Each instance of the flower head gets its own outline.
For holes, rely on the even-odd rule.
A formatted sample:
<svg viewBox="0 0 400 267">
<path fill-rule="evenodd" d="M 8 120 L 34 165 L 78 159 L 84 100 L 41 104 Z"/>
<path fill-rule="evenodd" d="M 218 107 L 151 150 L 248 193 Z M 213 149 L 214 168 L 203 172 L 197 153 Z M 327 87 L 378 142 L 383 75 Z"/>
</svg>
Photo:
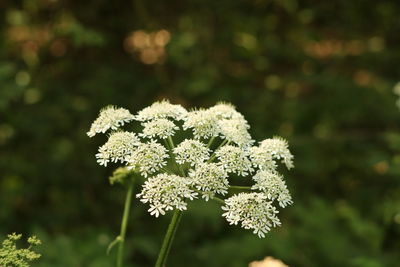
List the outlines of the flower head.
<svg viewBox="0 0 400 267">
<path fill-rule="evenodd" d="M 238 145 L 239 146 L 244 147 L 248 147 L 254 142 L 248 132 L 249 127 L 246 120 L 239 118 L 234 118 L 232 119 L 225 119 L 218 121 L 218 123 L 220 130 L 221 137 Z"/>
<path fill-rule="evenodd" d="M 229 103 L 219 102 L 214 106 L 209 108 L 209 112 L 210 111 L 219 119 L 229 119 L 243 117 L 236 109 L 235 106 Z"/>
<path fill-rule="evenodd" d="M 97 119 L 93 122 L 90 129 L 87 133 L 88 136 L 91 137 L 95 136 L 98 133 L 104 133 L 110 129 L 115 130 L 122 126 L 126 123 L 132 121 L 134 117 L 127 109 L 114 107 L 115 106 L 107 106 L 101 110 L 99 115 Z"/>
<path fill-rule="evenodd" d="M 201 110 L 196 110 L 189 112 L 185 121 L 183 125 L 183 129 L 187 130 L 188 129 L 193 129 L 193 134 L 195 139 L 206 138 L 215 137 L 213 136 L 218 136 L 219 132 L 219 127 L 217 122 L 218 122 L 217 118 L 212 111 L 203 109 L 199 109 Z"/>
<path fill-rule="evenodd" d="M 245 176 L 249 174 L 253 169 L 252 164 L 247 155 L 246 151 L 239 147 L 230 145 L 226 145 L 216 150 L 216 155 L 219 160 L 219 164 L 229 173 L 237 173 L 238 175 Z"/>
<path fill-rule="evenodd" d="M 225 195 L 229 186 L 229 183 L 227 179 L 227 174 L 223 167 L 218 165 L 215 163 L 203 163 L 198 165 L 197 165 L 195 169 L 191 169 L 189 172 L 189 176 L 191 181 L 191 185 L 195 186 L 195 188 L 201 191 L 203 198 L 207 201 L 212 198 L 217 194 Z"/>
<path fill-rule="evenodd" d="M 186 210 L 187 206 L 185 199 L 193 199 L 198 195 L 189 186 L 189 179 L 175 175 L 170 175 L 163 173 L 164 174 L 159 174 L 146 180 L 143 186 L 142 192 L 137 195 L 141 202 L 150 204 L 149 213 L 157 218 L 160 214 L 164 216 L 165 211 L 174 209 L 182 210 Z"/>
<path fill-rule="evenodd" d="M 256 261 L 250 262 L 249 266 L 247 267 L 290 267 L 281 261 L 281 260 L 273 258 L 274 257 L 269 256 L 267 257 L 266 257 L 261 261 Z"/>
<path fill-rule="evenodd" d="M 260 148 L 267 152 L 271 154 L 273 159 L 281 159 L 288 169 L 290 169 L 294 167 L 293 162 L 293 156 L 289 150 L 287 141 L 284 139 L 279 137 L 275 137 L 271 139 L 266 139 L 260 143 Z"/>
<path fill-rule="evenodd" d="M 272 155 L 269 151 L 257 146 L 256 146 L 249 148 L 250 157 L 254 167 L 258 167 L 258 168 L 263 170 L 266 169 L 271 170 L 275 170 L 277 166 L 276 163 L 272 157 Z"/>
<path fill-rule="evenodd" d="M 293 203 L 292 198 L 287 187 L 285 182 L 282 176 L 275 172 L 270 171 L 266 170 L 262 170 L 257 172 L 253 179 L 256 183 L 256 184 L 252 186 L 252 190 L 258 190 L 263 191 L 269 200 L 277 200 L 280 206 L 283 208 Z"/>
<path fill-rule="evenodd" d="M 138 147 L 127 159 L 129 166 L 128 168 L 133 169 L 137 169 L 145 177 L 156 172 L 166 165 L 166 160 L 168 156 L 166 148 L 153 140 L 151 142 L 145 143 L 140 144 Z"/>
<path fill-rule="evenodd" d="M 149 213 L 157 217 L 172 209 L 184 210 L 188 207 L 186 202 L 200 196 L 207 201 L 211 199 L 221 201 L 215 195 L 227 195 L 229 187 L 228 175 L 239 176 L 253 175 L 253 187 L 241 186 L 231 187 L 237 190 L 255 190 L 248 193 L 240 193 L 227 198 L 222 208 L 224 211 L 223 215 L 230 224 L 239 224 L 246 229 L 252 229 L 259 237 L 263 237 L 273 227 L 281 224 L 278 218 L 277 204 L 283 208 L 293 203 L 290 193 L 283 178 L 277 171 L 277 162 L 282 162 L 289 169 L 293 167 L 293 157 L 288 148 L 288 144 L 284 139 L 277 137 L 265 140 L 256 145 L 249 132 L 250 126 L 242 114 L 231 104 L 221 102 L 210 108 L 188 111 L 180 105 L 175 105 L 166 100 L 156 102 L 140 111 L 134 116 L 127 110 L 110 106 L 102 110 L 87 135 L 93 136 L 97 133 L 112 130 L 108 140 L 99 150 L 96 156 L 98 162 L 106 167 L 109 162 L 120 162 L 126 165 L 122 168 L 116 170 L 110 178 L 111 183 L 124 183 L 131 178 L 131 174 L 139 173 L 146 178 L 141 193 L 136 195 L 144 203 L 150 203 Z M 138 135 L 130 132 L 116 131 L 121 125 L 134 119 L 139 121 L 144 128 Z M 180 130 L 188 130 L 194 135 L 181 141 L 176 147 L 172 138 L 176 133 L 181 138 Z M 179 172 L 182 176 L 172 174 L 170 167 Z M 159 139 L 164 139 L 166 146 L 158 143 Z"/>
<path fill-rule="evenodd" d="M 107 142 L 99 148 L 97 155 L 96 153 L 97 162 L 101 165 L 107 166 L 108 162 L 116 162 L 120 161 L 121 163 L 125 162 L 127 157 L 130 156 L 140 143 L 139 139 L 134 133 L 123 131 L 118 131 L 111 134 Z"/>
<path fill-rule="evenodd" d="M 41 244 L 41 241 L 35 236 L 29 237 L 27 241 L 30 247 L 24 248 L 18 248 L 16 242 L 21 239 L 22 235 L 20 234 L 13 233 L 8 235 L 6 239 L 1 243 L 0 250 L 0 266 L 17 266 L 21 267 L 30 266 L 30 262 L 38 259 L 42 256 L 31 249 Z"/>
<path fill-rule="evenodd" d="M 172 104 L 167 100 L 163 100 L 163 101 L 153 103 L 151 106 L 147 107 L 137 113 L 136 120 L 141 121 L 147 121 L 155 119 L 168 118 L 176 120 L 183 120 L 186 116 L 187 112 L 186 109 L 181 106 L 182 105 Z"/>
<path fill-rule="evenodd" d="M 231 224 L 237 225 L 240 221 L 242 227 L 245 229 L 253 229 L 253 233 L 258 235 L 260 237 L 265 237 L 265 233 L 269 232 L 272 226 L 273 227 L 281 225 L 279 218 L 275 215 L 279 213 L 276 209 L 263 193 L 240 193 L 225 200 L 225 204 L 222 208 L 225 212 L 222 216 Z"/>
<path fill-rule="evenodd" d="M 162 139 L 165 139 L 169 137 L 174 135 L 176 130 L 179 130 L 179 127 L 178 127 L 171 121 L 167 119 L 155 119 L 153 120 L 144 122 L 142 125 L 144 126 L 143 132 L 139 136 L 151 138 L 158 137 Z"/>
<path fill-rule="evenodd" d="M 182 142 L 176 147 L 175 147 L 173 151 L 176 157 L 175 158 L 177 163 L 181 164 L 188 163 L 192 166 L 203 162 L 209 159 L 209 154 L 210 150 L 201 142 L 197 140 L 189 139 L 187 139 Z"/>
</svg>

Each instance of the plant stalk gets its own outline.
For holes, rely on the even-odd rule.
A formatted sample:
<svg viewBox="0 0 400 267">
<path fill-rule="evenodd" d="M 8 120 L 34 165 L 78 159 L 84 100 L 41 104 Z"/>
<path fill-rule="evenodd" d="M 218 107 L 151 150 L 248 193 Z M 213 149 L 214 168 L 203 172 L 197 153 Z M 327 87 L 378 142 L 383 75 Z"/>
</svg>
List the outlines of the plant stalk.
<svg viewBox="0 0 400 267">
<path fill-rule="evenodd" d="M 170 151 L 169 150 L 172 159 L 173 159 L 175 165 L 182 176 L 183 177 L 185 177 L 186 176 L 184 171 L 180 165 L 175 161 L 175 156 L 174 158 L 173 150 L 175 147 L 175 145 L 170 135 L 167 140 L 169 141 L 165 141 Z"/>
<path fill-rule="evenodd" d="M 124 207 L 124 210 L 122 219 L 120 232 L 119 239 L 120 239 L 119 244 L 117 255 L 117 267 L 123 267 L 124 251 L 125 237 L 128 223 L 130 208 L 132 198 L 133 188 L 133 182 L 134 181 L 130 180 L 128 186 L 128 190 L 126 196 Z"/>
<path fill-rule="evenodd" d="M 182 211 L 176 209 L 174 212 L 173 216 L 167 230 L 167 232 L 164 238 L 163 243 L 156 262 L 155 267 L 161 267 L 165 266 L 166 261 L 170 250 L 172 245 L 173 240 L 175 236 L 177 228 L 179 224 L 182 215 Z"/>
<path fill-rule="evenodd" d="M 231 186 L 228 188 L 232 189 L 245 190 L 251 190 L 251 187 L 249 186 Z"/>
</svg>

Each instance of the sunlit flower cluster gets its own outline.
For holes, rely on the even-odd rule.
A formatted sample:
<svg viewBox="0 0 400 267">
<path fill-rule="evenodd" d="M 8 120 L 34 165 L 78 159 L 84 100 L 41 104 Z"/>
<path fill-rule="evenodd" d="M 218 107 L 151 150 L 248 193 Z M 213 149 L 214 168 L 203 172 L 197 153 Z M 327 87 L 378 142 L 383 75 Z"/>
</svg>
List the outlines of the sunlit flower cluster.
<svg viewBox="0 0 400 267">
<path fill-rule="evenodd" d="M 246 121 L 239 118 L 235 118 L 233 119 L 225 119 L 220 121 L 219 124 L 221 137 L 225 139 L 238 145 L 239 146 L 246 147 L 252 144 L 253 142 L 249 133 L 248 134 L 248 129 L 249 127 Z"/>
<path fill-rule="evenodd" d="M 186 139 L 173 149 L 173 151 L 175 155 L 176 162 L 179 164 L 189 163 L 191 166 L 195 166 L 196 164 L 201 163 L 209 159 L 210 150 L 206 147 L 206 145 L 201 142 L 197 140 L 190 139 Z"/>
<path fill-rule="evenodd" d="M 183 126 L 184 130 L 192 129 L 194 138 L 198 139 L 203 138 L 208 138 L 218 136 L 219 132 L 219 127 L 217 118 L 211 110 L 201 109 L 200 110 L 196 110 L 189 112 Z"/>
<path fill-rule="evenodd" d="M 123 131 L 116 131 L 110 135 L 108 141 L 103 145 L 99 149 L 98 153 L 96 154 L 97 162 L 101 165 L 107 166 L 108 162 L 118 162 L 118 161 L 122 163 L 126 161 L 128 156 L 129 156 L 135 151 L 136 147 L 140 145 L 140 141 L 136 134 L 134 133 Z"/>
<path fill-rule="evenodd" d="M 286 166 L 289 170 L 290 169 L 294 167 L 293 162 L 293 156 L 289 150 L 287 141 L 279 137 L 275 137 L 271 139 L 266 139 L 260 143 L 260 148 L 270 153 L 273 159 L 281 160 Z"/>
<path fill-rule="evenodd" d="M 225 195 L 229 186 L 228 175 L 223 167 L 218 165 L 215 163 L 204 163 L 196 166 L 196 168 L 190 170 L 189 175 L 192 185 L 202 193 L 202 197 L 207 201 L 215 196 L 215 194 Z"/>
<path fill-rule="evenodd" d="M 117 108 L 113 106 L 108 106 L 101 110 L 99 115 L 97 119 L 92 124 L 90 129 L 87 133 L 88 136 L 91 137 L 95 136 L 98 133 L 105 133 L 110 129 L 115 130 L 134 119 L 134 117 L 127 109 L 121 108 Z"/>
<path fill-rule="evenodd" d="M 188 163 L 192 166 L 194 166 L 207 160 L 210 158 L 210 149 L 209 149 L 201 142 L 197 140 L 190 139 L 186 139 L 176 147 L 174 149 L 175 159 L 177 163 L 182 164 Z"/>
<path fill-rule="evenodd" d="M 149 213 L 157 218 L 160 214 L 164 215 L 166 211 L 171 210 L 175 208 L 179 210 L 186 210 L 187 206 L 185 199 L 193 200 L 197 195 L 189 186 L 190 182 L 187 178 L 174 175 L 162 174 L 158 174 L 158 175 L 151 177 L 144 183 L 143 187 L 142 192 L 137 195 L 143 203 L 149 202 L 150 206 Z"/>
<path fill-rule="evenodd" d="M 185 119 L 187 113 L 186 109 L 179 105 L 171 104 L 169 101 L 165 100 L 164 101 L 158 102 L 153 103 L 151 106 L 147 107 L 140 111 L 138 113 L 136 116 L 136 120 L 141 121 L 147 121 L 155 119 L 166 118 L 177 120 L 181 120 Z"/>
<path fill-rule="evenodd" d="M 129 169 L 136 169 L 145 177 L 158 171 L 167 164 L 166 159 L 170 156 L 168 156 L 166 148 L 162 145 L 153 140 L 147 143 L 142 143 L 131 155 L 127 160 L 129 165 Z"/>
<path fill-rule="evenodd" d="M 153 119 L 155 120 L 148 121 L 143 123 L 143 131 L 140 135 L 143 137 L 151 138 L 155 138 L 157 137 L 163 139 L 165 139 L 169 137 L 169 136 L 173 136 L 178 129 L 179 131 L 179 127 L 178 127 L 171 121 L 167 119 Z"/>
<path fill-rule="evenodd" d="M 263 191 L 269 200 L 277 200 L 280 206 L 284 208 L 288 205 L 293 203 L 291 196 L 287 188 L 286 184 L 281 175 L 276 172 L 265 170 L 261 170 L 253 176 L 253 179 L 256 183 L 251 188 L 255 190 L 259 190 Z"/>
<path fill-rule="evenodd" d="M 248 157 L 247 152 L 239 147 L 231 145 L 226 145 L 216 150 L 216 155 L 219 160 L 218 164 L 222 166 L 228 173 L 235 173 L 241 176 L 246 176 L 253 171 L 252 164 Z"/>
<path fill-rule="evenodd" d="M 225 206 L 221 207 L 226 212 L 222 214 L 230 224 L 236 224 L 240 223 L 243 228 L 248 229 L 252 229 L 254 234 L 256 234 L 260 237 L 265 237 L 265 233 L 269 232 L 271 228 L 282 224 L 277 216 L 278 212 L 277 210 L 268 199 L 266 195 L 262 193 L 240 193 L 225 200 Z"/>
<path fill-rule="evenodd" d="M 164 101 L 157 102 L 133 115 L 126 109 L 109 107 L 101 111 L 98 119 L 94 123 L 87 135 L 91 136 L 111 130 L 108 141 L 100 147 L 96 157 L 99 164 L 107 166 L 111 163 L 124 163 L 123 168 L 129 170 L 129 175 L 119 176 L 111 181 L 121 182 L 138 175 L 144 176 L 145 180 L 140 193 L 136 195 L 141 201 L 149 205 L 149 213 L 154 216 L 164 215 L 169 210 L 185 210 L 189 201 L 201 196 L 205 201 L 216 200 L 223 204 L 223 217 L 231 224 L 236 224 L 246 229 L 250 229 L 261 238 L 272 228 L 280 224 L 277 207 L 283 208 L 293 203 L 292 198 L 283 177 L 277 170 L 281 162 L 289 169 L 294 167 L 293 156 L 289 150 L 287 141 L 279 137 L 264 140 L 256 145 L 249 132 L 250 126 L 242 114 L 238 112 L 234 106 L 228 103 L 220 103 L 207 109 L 194 109 L 188 112 L 183 106 Z M 120 127 L 133 120 L 143 128 L 137 133 L 119 130 Z"/>
<path fill-rule="evenodd" d="M 267 150 L 261 147 L 257 146 L 254 146 L 249 149 L 250 153 L 250 156 L 253 166 L 263 170 L 275 170 L 277 167 L 277 165 L 273 158 L 271 153 Z"/>
<path fill-rule="evenodd" d="M 243 118 L 243 115 L 241 114 L 237 111 L 236 110 L 235 106 L 229 103 L 218 102 L 215 106 L 214 106 L 208 109 L 219 119 L 226 119 L 239 118 Z"/>
</svg>

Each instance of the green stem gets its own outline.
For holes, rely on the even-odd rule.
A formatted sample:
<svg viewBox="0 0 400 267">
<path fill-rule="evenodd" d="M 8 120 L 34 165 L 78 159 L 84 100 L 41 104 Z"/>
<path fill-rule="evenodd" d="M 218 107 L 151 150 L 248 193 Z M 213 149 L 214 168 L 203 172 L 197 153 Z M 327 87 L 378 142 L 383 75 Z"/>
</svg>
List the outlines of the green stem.
<svg viewBox="0 0 400 267">
<path fill-rule="evenodd" d="M 247 190 L 251 190 L 251 187 L 247 186 L 231 186 L 228 188 L 233 189 Z"/>
<path fill-rule="evenodd" d="M 171 147 L 171 149 L 175 148 L 174 142 L 173 141 L 171 137 L 172 136 L 168 136 L 168 141 Z"/>
<path fill-rule="evenodd" d="M 215 136 L 214 136 L 212 137 L 211 137 L 208 143 L 207 147 L 210 148 L 215 138 Z"/>
<path fill-rule="evenodd" d="M 132 198 L 133 188 L 133 181 L 129 181 L 128 189 L 125 202 L 124 209 L 121 226 L 119 238 L 120 239 L 119 244 L 117 255 L 117 267 L 123 267 L 124 249 L 125 237 L 128 223 L 130 208 Z"/>
<path fill-rule="evenodd" d="M 174 143 L 170 135 L 167 140 L 168 140 L 167 144 L 168 144 L 170 150 L 170 154 L 174 162 L 174 163 L 176 166 L 181 175 L 184 177 L 186 176 L 184 171 L 181 166 L 181 165 L 178 164 L 175 160 L 175 158 L 173 154 L 173 150 L 175 147 Z"/>
<path fill-rule="evenodd" d="M 168 227 L 167 232 L 164 238 L 163 243 L 156 262 L 155 267 L 162 267 L 165 265 L 169 252 L 171 248 L 174 237 L 179 223 L 182 215 L 182 211 L 178 210 L 175 210 L 174 214 Z"/>
<path fill-rule="evenodd" d="M 226 138 L 225 140 L 221 142 L 221 144 L 214 150 L 216 151 L 223 146 L 228 143 L 230 143 L 230 140 L 229 142 Z"/>
<path fill-rule="evenodd" d="M 220 203 L 221 204 L 225 204 L 225 201 L 224 200 L 214 196 L 214 197 L 211 198 L 211 199 L 216 201 Z"/>
</svg>

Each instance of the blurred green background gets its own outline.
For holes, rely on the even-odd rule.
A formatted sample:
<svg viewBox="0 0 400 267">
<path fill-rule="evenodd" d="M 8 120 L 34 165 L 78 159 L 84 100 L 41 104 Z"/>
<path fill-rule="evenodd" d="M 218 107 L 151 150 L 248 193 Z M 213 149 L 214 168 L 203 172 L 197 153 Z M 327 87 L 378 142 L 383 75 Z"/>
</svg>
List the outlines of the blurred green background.
<svg viewBox="0 0 400 267">
<path fill-rule="evenodd" d="M 251 132 L 258 141 L 278 134 L 288 139 L 295 157 L 295 169 L 285 175 L 296 204 L 281 211 L 282 227 L 275 229 L 264 239 L 259 239 L 248 231 L 229 226 L 221 216 L 220 208 L 216 203 L 193 202 L 183 217 L 169 260 L 169 266 L 247 266 L 248 262 L 271 255 L 291 266 L 397 266 L 400 259 L 400 114 L 392 88 L 400 78 L 400 17 L 400 1 L 394 1 L 230 0 L 208 1 L 130 1 L 2 0 L 0 6 L 0 238 L 9 232 L 36 233 L 44 242 L 40 249 L 43 256 L 34 266 L 77 266 L 101 267 L 112 266 L 115 258 L 105 256 L 106 247 L 118 232 L 124 197 L 124 188 L 109 185 L 107 178 L 114 169 L 97 166 L 94 154 L 105 139 L 100 137 L 89 139 L 86 132 L 102 107 L 111 103 L 136 112 L 156 100 L 167 98 L 188 108 L 196 106 L 208 107 L 221 100 L 231 102 L 245 115 L 252 127 Z M 128 233 L 129 239 L 127 258 L 128 266 L 152 266 L 168 223 L 169 215 L 157 220 L 146 212 L 146 207 L 135 199 Z"/>
</svg>

